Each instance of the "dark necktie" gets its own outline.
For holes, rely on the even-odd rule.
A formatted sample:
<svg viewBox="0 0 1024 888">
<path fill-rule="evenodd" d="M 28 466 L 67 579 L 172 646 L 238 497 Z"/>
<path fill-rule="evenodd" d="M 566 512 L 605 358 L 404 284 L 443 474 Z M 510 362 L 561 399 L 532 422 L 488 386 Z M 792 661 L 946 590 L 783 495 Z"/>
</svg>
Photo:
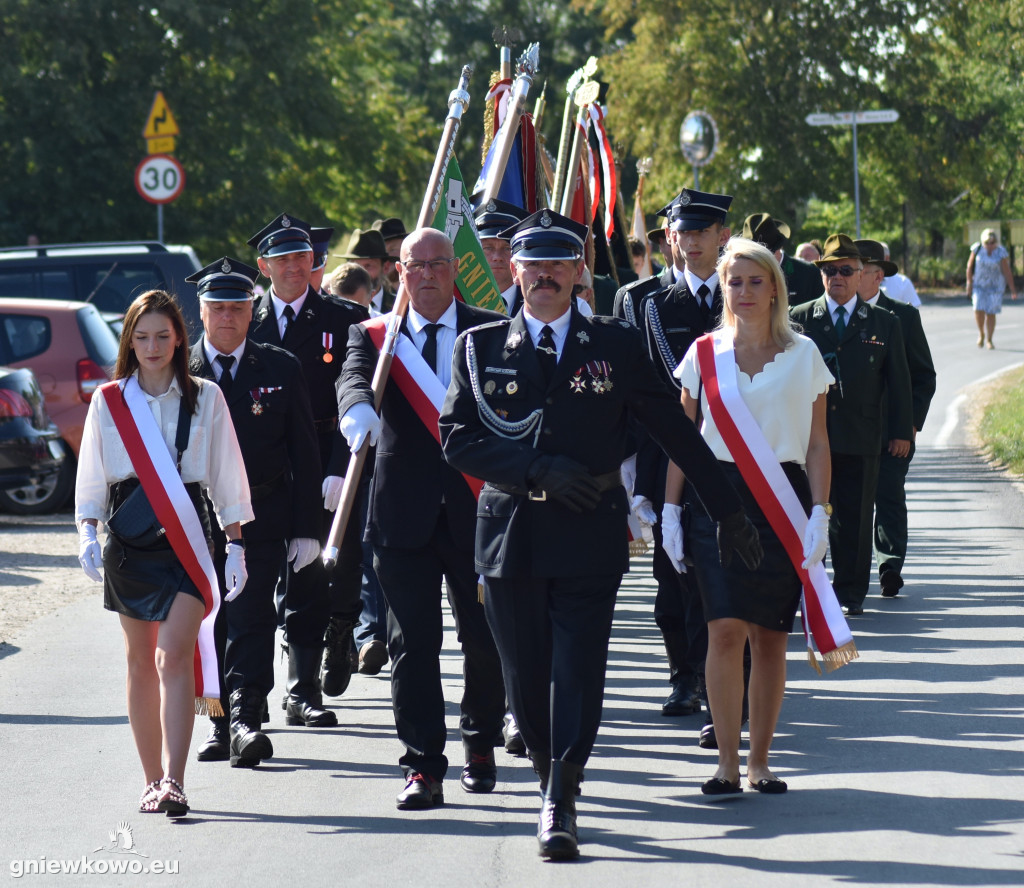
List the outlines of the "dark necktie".
<svg viewBox="0 0 1024 888">
<path fill-rule="evenodd" d="M 545 325 L 542 329 L 537 348 L 537 353 L 546 382 L 550 382 L 554 374 L 557 363 L 557 353 L 553 337 L 553 332 L 551 326 Z"/>
<path fill-rule="evenodd" d="M 427 337 L 421 352 L 423 358 L 433 372 L 437 375 L 437 335 L 439 329 L 442 325 L 434 323 L 428 323 L 423 328 L 426 333 Z"/>
<path fill-rule="evenodd" d="M 234 356 L 216 355 L 216 361 L 221 367 L 221 374 L 217 383 L 226 397 L 232 388 L 233 379 L 231 371 L 235 360 Z"/>
<path fill-rule="evenodd" d="M 836 313 L 835 326 L 837 336 L 841 338 L 845 330 L 846 322 L 845 323 L 846 310 L 844 306 L 841 305 L 837 307 Z"/>
<path fill-rule="evenodd" d="M 283 316 L 285 319 L 285 328 L 281 338 L 283 343 L 287 335 L 290 330 L 295 317 L 295 313 L 291 305 L 286 305 L 283 311 Z"/>
<path fill-rule="evenodd" d="M 701 284 L 696 294 L 699 304 L 703 326 L 705 330 L 707 329 L 710 315 L 711 308 L 708 299 L 711 291 L 706 284 Z"/>
</svg>

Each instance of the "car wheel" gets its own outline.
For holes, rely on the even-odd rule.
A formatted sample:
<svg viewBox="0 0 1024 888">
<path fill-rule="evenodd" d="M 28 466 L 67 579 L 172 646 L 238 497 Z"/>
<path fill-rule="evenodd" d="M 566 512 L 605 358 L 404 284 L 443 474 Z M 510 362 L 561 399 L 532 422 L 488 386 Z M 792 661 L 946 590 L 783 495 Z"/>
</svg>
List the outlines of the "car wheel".
<svg viewBox="0 0 1024 888">
<path fill-rule="evenodd" d="M 26 515 L 36 515 L 53 513 L 61 508 L 68 500 L 74 488 L 76 472 L 76 461 L 65 443 L 65 459 L 59 472 L 52 474 L 36 483 L 22 487 L 0 491 L 0 509 L 13 514 Z"/>
</svg>

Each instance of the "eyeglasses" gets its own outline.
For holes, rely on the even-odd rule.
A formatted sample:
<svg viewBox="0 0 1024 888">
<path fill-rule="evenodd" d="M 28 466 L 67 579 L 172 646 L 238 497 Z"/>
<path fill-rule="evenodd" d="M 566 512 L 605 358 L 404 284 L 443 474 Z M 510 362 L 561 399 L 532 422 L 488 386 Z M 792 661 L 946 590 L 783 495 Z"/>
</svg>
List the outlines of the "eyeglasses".
<svg viewBox="0 0 1024 888">
<path fill-rule="evenodd" d="M 827 278 L 831 278 L 838 274 L 844 277 L 850 277 L 857 273 L 861 269 L 851 266 L 838 266 L 826 265 L 821 267 L 821 271 Z"/>
<path fill-rule="evenodd" d="M 410 274 L 416 275 L 421 274 L 427 266 L 433 274 L 440 274 L 449 265 L 454 261 L 454 257 L 449 258 L 436 258 L 428 261 L 416 260 L 408 261 L 400 263 L 406 270 Z"/>
</svg>

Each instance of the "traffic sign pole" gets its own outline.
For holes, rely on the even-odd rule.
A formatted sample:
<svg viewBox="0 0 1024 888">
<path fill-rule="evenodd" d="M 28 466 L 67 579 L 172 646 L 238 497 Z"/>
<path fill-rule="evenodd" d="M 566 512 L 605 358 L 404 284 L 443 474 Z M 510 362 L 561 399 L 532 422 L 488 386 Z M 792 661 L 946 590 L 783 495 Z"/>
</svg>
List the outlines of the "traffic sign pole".
<svg viewBox="0 0 1024 888">
<path fill-rule="evenodd" d="M 859 186 L 858 142 L 857 123 L 887 123 L 896 122 L 899 118 L 899 113 L 891 108 L 884 110 L 826 113 L 816 113 L 807 115 L 805 119 L 806 123 L 813 126 L 841 126 L 850 125 L 852 129 L 853 155 L 853 170 L 855 205 L 856 237 L 861 238 L 861 222 Z"/>
<path fill-rule="evenodd" d="M 183 191 L 185 180 L 184 169 L 172 155 L 175 148 L 175 138 L 181 132 L 162 91 L 157 91 L 150 109 L 142 135 L 146 141 L 148 157 L 143 160 L 136 169 L 135 182 L 139 195 L 157 207 L 157 240 L 162 243 L 164 239 L 164 216 L 163 205 L 176 199 Z"/>
</svg>

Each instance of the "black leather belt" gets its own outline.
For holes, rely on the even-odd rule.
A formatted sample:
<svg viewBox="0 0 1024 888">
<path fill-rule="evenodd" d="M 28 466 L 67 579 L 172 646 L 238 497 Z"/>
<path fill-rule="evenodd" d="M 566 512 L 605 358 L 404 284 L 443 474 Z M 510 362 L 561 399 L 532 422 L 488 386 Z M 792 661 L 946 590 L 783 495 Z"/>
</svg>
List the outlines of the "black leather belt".
<svg viewBox="0 0 1024 888">
<path fill-rule="evenodd" d="M 269 481 L 261 484 L 250 486 L 250 495 L 251 501 L 258 501 L 268 496 L 276 490 L 282 485 L 285 478 L 285 472 L 283 469 L 278 475 Z"/>
<path fill-rule="evenodd" d="M 314 420 L 314 424 L 315 430 L 319 433 L 324 433 L 333 432 L 338 426 L 339 418 L 335 416 L 326 419 Z"/>
<path fill-rule="evenodd" d="M 529 489 L 515 485 L 505 485 L 487 481 L 487 485 L 500 491 L 515 495 L 526 495 L 531 501 L 540 502 L 547 501 L 547 492 L 542 490 Z M 618 470 L 593 476 L 598 486 L 599 491 L 603 493 L 616 488 L 622 486 L 621 472 Z"/>
</svg>

